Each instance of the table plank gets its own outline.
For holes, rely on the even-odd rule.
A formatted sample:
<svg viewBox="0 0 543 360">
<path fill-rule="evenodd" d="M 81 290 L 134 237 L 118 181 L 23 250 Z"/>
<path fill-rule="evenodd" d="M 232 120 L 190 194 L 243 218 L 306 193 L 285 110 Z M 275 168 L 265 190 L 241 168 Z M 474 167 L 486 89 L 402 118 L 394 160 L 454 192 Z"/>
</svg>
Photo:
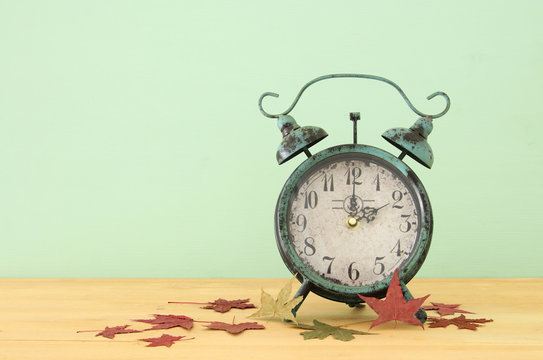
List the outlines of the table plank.
<svg viewBox="0 0 543 360">
<path fill-rule="evenodd" d="M 408 286 L 415 297 L 432 294 L 428 301 L 462 304 L 462 308 L 476 313 L 473 317 L 493 318 L 494 322 L 486 324 L 476 331 L 459 330 L 454 327 L 430 329 L 399 323 L 395 330 L 392 322 L 372 329 L 378 336 L 357 336 L 354 341 L 344 342 L 331 339 L 304 341 L 299 330 L 280 321 L 257 320 L 266 326 L 266 330 L 250 331 L 234 336 L 221 331 L 211 331 L 197 323 L 191 331 L 178 328 L 161 331 L 118 335 L 115 339 L 96 337 L 94 333 L 77 333 L 77 330 L 92 330 L 112 326 L 129 324 L 136 329 L 146 329 L 149 325 L 132 321 L 133 319 L 150 318 L 152 314 L 169 314 L 186 315 L 198 320 L 232 322 L 255 321 L 246 317 L 255 310 L 235 310 L 222 314 L 193 305 L 168 304 L 168 301 L 185 301 L 206 302 L 221 297 L 231 299 L 251 297 L 252 302 L 259 306 L 261 288 L 275 296 L 287 279 L 0 279 L 0 359 L 133 359 L 206 359 L 222 357 L 245 359 L 327 359 L 331 356 L 350 358 L 367 356 L 404 359 L 449 359 L 463 357 L 470 359 L 543 359 L 543 278 L 531 279 L 414 279 Z M 370 308 L 354 309 L 310 294 L 298 313 L 299 322 L 310 323 L 314 319 L 335 325 L 347 325 L 353 329 L 367 331 L 376 314 Z M 194 340 L 178 342 L 170 348 L 147 348 L 140 338 L 157 337 L 163 334 L 195 336 Z"/>
</svg>

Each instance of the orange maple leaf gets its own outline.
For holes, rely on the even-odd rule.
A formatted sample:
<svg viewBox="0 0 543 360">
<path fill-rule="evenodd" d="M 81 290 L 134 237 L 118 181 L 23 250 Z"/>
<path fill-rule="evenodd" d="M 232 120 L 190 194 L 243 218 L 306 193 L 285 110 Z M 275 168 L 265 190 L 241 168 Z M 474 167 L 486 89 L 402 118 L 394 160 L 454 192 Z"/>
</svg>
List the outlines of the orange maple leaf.
<svg viewBox="0 0 543 360">
<path fill-rule="evenodd" d="M 424 329 L 422 322 L 414 316 L 419 310 L 424 302 L 430 295 L 427 295 L 423 297 L 406 301 L 403 294 L 400 284 L 398 272 L 398 269 L 396 269 L 387 290 L 386 299 L 382 300 L 372 297 L 368 297 L 357 294 L 363 300 L 378 314 L 378 318 L 371 324 L 370 329 L 374 327 L 392 320 L 396 321 L 396 326 L 398 321 L 421 326 Z"/>
</svg>

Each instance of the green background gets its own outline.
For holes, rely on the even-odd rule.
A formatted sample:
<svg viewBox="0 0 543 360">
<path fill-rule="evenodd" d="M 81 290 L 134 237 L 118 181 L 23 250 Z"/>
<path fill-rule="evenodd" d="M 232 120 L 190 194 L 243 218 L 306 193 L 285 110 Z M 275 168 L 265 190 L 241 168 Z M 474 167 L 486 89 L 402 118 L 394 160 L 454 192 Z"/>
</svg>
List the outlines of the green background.
<svg viewBox="0 0 543 360">
<path fill-rule="evenodd" d="M 278 167 L 274 156 L 281 137 L 274 120 L 263 117 L 256 106 L 259 95 L 269 90 L 282 96 L 264 101 L 269 112 L 283 112 L 304 83 L 323 74 L 347 72 L 381 75 L 397 82 L 421 111 L 434 114 L 444 107 L 440 97 L 427 102 L 426 96 L 438 90 L 447 92 L 453 101 L 449 114 L 434 121 L 434 130 L 428 139 L 436 157 L 431 171 L 410 160 L 406 160 L 424 182 L 434 208 L 435 230 L 429 255 L 418 277 L 542 277 L 541 263 L 543 131 L 543 3 L 539 1 L 334 1 L 22 1 L 0 1 L 0 277 L 284 277 L 289 275 L 277 251 L 273 230 L 273 210 L 281 187 L 304 155 Z M 397 153 L 379 134 L 391 127 L 409 127 L 417 119 L 392 87 L 370 80 L 336 79 L 311 86 L 292 113 L 301 125 L 321 126 L 331 135 L 313 148 L 313 152 L 352 140 L 348 112 L 360 111 L 359 142 Z"/>
</svg>

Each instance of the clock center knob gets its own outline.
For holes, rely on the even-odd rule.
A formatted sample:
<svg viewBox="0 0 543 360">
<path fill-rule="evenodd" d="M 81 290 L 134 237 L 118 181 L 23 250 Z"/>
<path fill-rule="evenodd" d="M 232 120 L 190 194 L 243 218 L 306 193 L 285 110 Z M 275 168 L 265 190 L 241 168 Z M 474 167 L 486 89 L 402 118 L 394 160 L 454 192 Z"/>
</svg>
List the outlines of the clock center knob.
<svg viewBox="0 0 543 360">
<path fill-rule="evenodd" d="M 359 226 L 359 222 L 357 218 L 350 216 L 347 219 L 346 224 L 347 228 L 351 230 L 354 230 L 358 228 Z"/>
</svg>

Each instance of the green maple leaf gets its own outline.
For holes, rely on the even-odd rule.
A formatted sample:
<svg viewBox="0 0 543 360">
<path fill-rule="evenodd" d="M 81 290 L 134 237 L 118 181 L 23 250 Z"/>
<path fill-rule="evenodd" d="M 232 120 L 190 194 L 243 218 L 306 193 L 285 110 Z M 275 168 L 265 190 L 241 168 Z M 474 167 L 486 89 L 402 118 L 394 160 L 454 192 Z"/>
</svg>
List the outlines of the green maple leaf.
<svg viewBox="0 0 543 360">
<path fill-rule="evenodd" d="M 310 330 L 312 331 L 301 332 L 300 334 L 304 336 L 304 340 L 315 339 L 317 338 L 321 340 L 329 336 L 333 336 L 336 340 L 349 341 L 355 338 L 353 335 L 375 335 L 375 333 L 371 333 L 354 330 L 347 329 L 340 327 L 332 326 L 321 322 L 317 320 L 313 320 L 314 325 L 298 324 L 297 327 Z"/>
<path fill-rule="evenodd" d="M 261 297 L 261 308 L 255 313 L 248 317 L 263 318 L 279 318 L 285 320 L 296 321 L 296 320 L 291 310 L 303 300 L 302 296 L 291 299 L 290 295 L 292 291 L 292 283 L 294 279 L 291 279 L 279 292 L 277 299 L 275 299 L 269 294 L 262 290 Z"/>
</svg>

